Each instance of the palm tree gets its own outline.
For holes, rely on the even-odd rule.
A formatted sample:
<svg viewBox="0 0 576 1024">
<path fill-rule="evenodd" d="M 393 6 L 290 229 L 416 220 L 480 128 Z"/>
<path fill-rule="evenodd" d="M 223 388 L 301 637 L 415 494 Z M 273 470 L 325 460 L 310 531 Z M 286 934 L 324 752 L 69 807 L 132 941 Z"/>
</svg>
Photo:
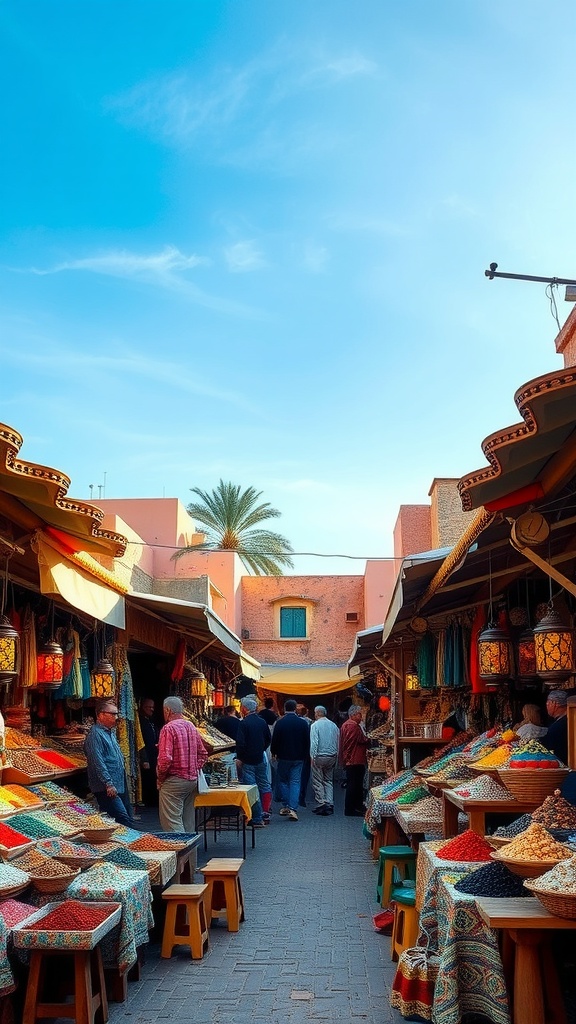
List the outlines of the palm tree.
<svg viewBox="0 0 576 1024">
<path fill-rule="evenodd" d="M 206 528 L 207 538 L 205 543 L 183 547 L 172 556 L 176 559 L 189 552 L 201 550 L 235 550 L 247 568 L 255 575 L 283 575 L 283 567 L 294 567 L 289 553 L 294 550 L 288 540 L 280 534 L 267 530 L 251 528 L 264 521 L 282 514 L 266 502 L 257 504 L 263 493 L 250 486 L 242 491 L 240 486 L 221 479 L 217 487 L 211 493 L 196 487 L 190 490 L 202 500 L 186 506 L 188 513 L 202 526 Z"/>
</svg>

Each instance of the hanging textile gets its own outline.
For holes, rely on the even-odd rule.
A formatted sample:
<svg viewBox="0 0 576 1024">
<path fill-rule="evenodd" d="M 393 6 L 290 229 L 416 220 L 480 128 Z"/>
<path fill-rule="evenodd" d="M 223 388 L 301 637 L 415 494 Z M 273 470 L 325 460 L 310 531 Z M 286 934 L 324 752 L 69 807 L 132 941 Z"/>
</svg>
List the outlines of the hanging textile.
<svg viewBox="0 0 576 1024">
<path fill-rule="evenodd" d="M 91 698 L 91 678 L 88 660 L 84 655 L 80 659 L 80 671 L 82 687 L 81 696 L 83 701 Z"/>
<path fill-rule="evenodd" d="M 80 668 L 80 640 L 78 632 L 70 628 L 57 630 L 57 638 L 64 651 L 62 684 L 53 691 L 53 697 L 57 700 L 68 698 L 82 698 L 82 680 Z"/>
<path fill-rule="evenodd" d="M 453 646 L 452 644 L 453 656 L 453 686 L 458 687 L 464 686 L 465 681 L 465 672 L 464 668 L 465 662 L 463 629 L 462 624 L 460 620 L 456 620 L 452 626 Z"/>
<path fill-rule="evenodd" d="M 126 646 L 114 643 L 110 655 L 116 675 L 116 700 L 120 716 L 117 721 L 117 738 L 123 755 L 128 785 L 129 796 L 133 804 L 141 800 L 141 784 L 139 751 L 144 747 L 134 695 L 132 678 L 128 660 Z"/>
<path fill-rule="evenodd" d="M 437 636 L 436 653 L 436 679 L 439 686 L 445 685 L 445 656 L 446 634 L 446 630 L 440 630 Z"/>
<path fill-rule="evenodd" d="M 450 623 L 445 632 L 445 647 L 444 670 L 444 686 L 451 687 L 455 686 L 454 665 L 454 624 Z"/>
<path fill-rule="evenodd" d="M 36 629 L 35 616 L 30 606 L 27 606 L 24 613 L 21 637 L 21 665 L 19 677 L 19 685 L 24 688 L 35 686 L 37 681 L 37 662 Z"/>
<path fill-rule="evenodd" d="M 436 655 L 434 638 L 430 632 L 426 632 L 418 644 L 417 653 L 417 667 L 419 680 L 421 689 L 432 689 L 436 687 L 436 666 L 435 657 Z"/>
<path fill-rule="evenodd" d="M 470 639 L 469 670 L 469 677 L 473 693 L 486 693 L 487 689 L 484 682 L 480 677 L 479 670 L 478 638 L 484 627 L 486 620 L 485 610 L 483 606 L 478 606 L 473 620 Z"/>
</svg>

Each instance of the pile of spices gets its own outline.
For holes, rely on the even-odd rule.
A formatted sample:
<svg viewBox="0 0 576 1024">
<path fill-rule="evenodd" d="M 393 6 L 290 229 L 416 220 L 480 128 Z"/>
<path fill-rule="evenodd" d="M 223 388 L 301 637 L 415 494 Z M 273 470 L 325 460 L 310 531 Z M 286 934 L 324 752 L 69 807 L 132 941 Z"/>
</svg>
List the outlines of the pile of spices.
<svg viewBox="0 0 576 1024">
<path fill-rule="evenodd" d="M 71 799 L 72 794 L 64 788 L 51 781 L 34 784 L 29 787 L 29 791 L 33 793 L 40 798 L 49 801 L 67 801 Z"/>
<path fill-rule="evenodd" d="M 152 833 L 162 839 L 165 839 L 174 843 L 179 843 L 183 847 L 187 845 L 194 836 L 194 833 L 178 832 L 171 833 L 159 831 L 154 833 Z"/>
<path fill-rule="evenodd" d="M 441 859 L 462 862 L 474 862 L 487 861 L 491 859 L 492 848 L 484 838 L 473 831 L 469 829 L 441 846 L 436 852 L 436 856 Z"/>
<path fill-rule="evenodd" d="M 30 869 L 29 872 L 31 878 L 51 878 L 57 876 L 69 876 L 73 874 L 75 870 L 68 865 L 61 862 L 51 857 L 47 857 L 35 867 Z"/>
<path fill-rule="evenodd" d="M 455 890 L 469 895 L 500 898 L 506 898 L 525 897 L 531 895 L 524 887 L 522 878 L 514 874 L 502 863 L 492 862 L 472 872 L 456 883 Z"/>
<path fill-rule="evenodd" d="M 31 849 L 24 854 L 20 856 L 12 862 L 13 866 L 27 873 L 37 873 L 37 869 L 42 866 L 45 862 L 49 862 L 50 858 L 39 852 L 35 849 Z"/>
<path fill-rule="evenodd" d="M 138 839 L 128 844 L 130 849 L 138 851 L 138 850 L 147 852 L 158 851 L 173 851 L 175 848 L 174 843 L 161 839 L 149 833 L 144 833 Z"/>
<path fill-rule="evenodd" d="M 467 786 L 456 789 L 455 792 L 466 799 L 470 799 L 490 801 L 507 800 L 514 800 L 512 794 L 499 783 L 489 776 L 485 775 L 480 777 L 477 781 Z"/>
<path fill-rule="evenodd" d="M 123 867 L 135 870 L 147 870 L 148 866 L 146 861 L 134 853 L 127 847 L 122 846 L 116 848 L 109 853 L 105 855 L 104 860 L 115 864 L 120 867 Z"/>
<path fill-rule="evenodd" d="M 5 731 L 5 745 L 6 749 L 38 748 L 41 744 L 35 738 L 14 727 L 7 727 Z"/>
<path fill-rule="evenodd" d="M 576 807 L 561 796 L 561 791 L 557 789 L 554 794 L 546 797 L 541 806 L 536 809 L 532 814 L 532 820 L 544 825 L 547 829 L 564 830 L 570 830 L 576 827 Z"/>
<path fill-rule="evenodd" d="M 33 804 L 37 806 L 41 801 L 33 794 L 29 794 L 27 790 L 23 787 L 17 786 L 18 787 L 0 786 L 0 799 L 8 803 L 13 811 L 16 808 L 24 808 L 28 805 Z M 25 798 L 23 794 L 27 794 Z"/>
<path fill-rule="evenodd" d="M 59 931 L 92 931 L 110 916 L 114 908 L 110 907 L 97 907 L 75 900 L 67 900 L 39 920 L 29 925 L 26 930 Z"/>
<path fill-rule="evenodd" d="M 15 887 L 19 885 L 26 885 L 28 882 L 28 874 L 10 864 L 4 863 L 0 863 L 0 889 L 7 889 Z"/>
<path fill-rule="evenodd" d="M 6 816 L 12 814 L 15 809 L 14 805 L 4 800 L 0 799 L 0 815 Z"/>
<path fill-rule="evenodd" d="M 465 781 L 477 779 L 477 775 L 465 762 L 461 765 L 457 765 L 447 771 L 445 777 L 446 781 L 451 781 L 456 780 Z"/>
<path fill-rule="evenodd" d="M 433 775 L 427 775 L 427 778 L 432 780 L 443 781 L 449 777 L 449 774 L 455 770 L 461 770 L 466 763 L 466 760 L 460 755 L 454 755 L 446 759 L 446 764 L 435 771 L 434 771 Z"/>
<path fill-rule="evenodd" d="M 37 755 L 43 760 L 61 770 L 72 770 L 77 766 L 77 762 L 76 762 L 54 750 L 43 750 Z"/>
<path fill-rule="evenodd" d="M 555 840 L 543 826 L 537 822 L 531 824 L 526 830 L 514 839 L 501 850 L 500 855 L 508 859 L 523 860 L 563 860 L 570 856 L 566 848 Z"/>
<path fill-rule="evenodd" d="M 115 841 L 126 844 L 133 842 L 142 836 L 142 832 L 130 828 L 126 826 L 119 826 L 114 834 Z"/>
<path fill-rule="evenodd" d="M 554 867 L 536 879 L 531 880 L 531 889 L 537 891 L 576 895 L 576 856 L 571 856 Z"/>
<path fill-rule="evenodd" d="M 39 776 L 49 774 L 49 769 L 46 762 L 30 751 L 15 750 L 10 752 L 10 762 L 12 766 L 30 777 Z"/>
<path fill-rule="evenodd" d="M 515 750 L 509 761 L 508 767 L 511 769 L 527 770 L 532 769 L 555 769 L 563 766 L 557 757 L 535 740 L 530 740 Z"/>
<path fill-rule="evenodd" d="M 442 820 L 442 800 L 431 796 L 417 803 L 414 809 L 406 814 L 404 819 L 409 827 L 416 831 L 423 831 L 415 826 L 421 823 L 426 824 Z"/>
<path fill-rule="evenodd" d="M 502 767 L 509 761 L 512 750 L 510 744 L 503 744 L 490 752 L 475 762 L 476 768 L 489 768 Z"/>
<path fill-rule="evenodd" d="M 423 799 L 429 795 L 427 788 L 423 786 L 417 786 L 416 788 L 409 790 L 398 797 L 397 801 L 396 801 L 399 806 L 412 805 Z"/>
<path fill-rule="evenodd" d="M 63 819 L 54 811 L 38 811 L 34 816 L 39 821 L 53 829 L 58 835 L 65 836 L 71 836 L 79 833 L 79 827 L 68 822 Z"/>
<path fill-rule="evenodd" d="M 506 838 L 514 838 L 527 829 L 532 823 L 532 818 L 531 814 L 526 813 L 507 826 L 501 826 L 497 828 L 494 834 L 499 837 Z"/>
<path fill-rule="evenodd" d="M 8 849 L 12 849 L 30 842 L 29 836 L 2 822 L 0 822 L 0 845 Z"/>
<path fill-rule="evenodd" d="M 92 813 L 84 817 L 82 821 L 82 828 L 90 830 L 99 830 L 111 828 L 116 826 L 116 822 L 111 819 L 104 819 L 101 815 Z"/>
<path fill-rule="evenodd" d="M 16 814 L 11 819 L 12 825 L 30 839 L 48 838 L 56 836 L 58 833 L 55 829 L 45 823 L 35 816 L 28 814 Z"/>
<path fill-rule="evenodd" d="M 13 899 L 9 899 L 0 903 L 0 914 L 9 930 L 38 910 L 38 908 Z"/>
<path fill-rule="evenodd" d="M 62 856 L 66 857 L 83 858 L 92 859 L 100 855 L 96 847 L 89 844 L 76 844 L 64 839 L 46 839 L 40 841 L 35 848 L 49 856 L 56 857 Z"/>
</svg>

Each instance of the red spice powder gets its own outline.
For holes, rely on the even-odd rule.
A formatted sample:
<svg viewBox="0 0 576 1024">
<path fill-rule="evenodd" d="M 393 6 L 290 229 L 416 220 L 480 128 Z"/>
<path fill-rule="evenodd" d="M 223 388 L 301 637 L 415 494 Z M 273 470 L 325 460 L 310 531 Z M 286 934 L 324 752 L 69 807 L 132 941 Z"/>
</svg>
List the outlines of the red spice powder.
<svg viewBox="0 0 576 1024">
<path fill-rule="evenodd" d="M 104 921 L 113 911 L 114 907 L 94 907 L 89 904 L 85 904 L 79 901 L 70 900 L 63 903 L 40 920 L 27 926 L 32 930 L 90 931 L 94 929 Z"/>
<path fill-rule="evenodd" d="M 31 842 L 30 838 L 17 831 L 4 823 L 0 823 L 0 845 L 11 849 Z"/>
<path fill-rule="evenodd" d="M 491 859 L 492 848 L 483 837 L 469 829 L 460 835 L 450 840 L 436 851 L 436 856 L 441 859 L 463 862 L 487 861 Z"/>
<path fill-rule="evenodd" d="M 37 754 L 43 760 L 61 769 L 66 770 L 76 767 L 74 763 L 67 758 L 56 751 L 42 751 Z"/>
</svg>

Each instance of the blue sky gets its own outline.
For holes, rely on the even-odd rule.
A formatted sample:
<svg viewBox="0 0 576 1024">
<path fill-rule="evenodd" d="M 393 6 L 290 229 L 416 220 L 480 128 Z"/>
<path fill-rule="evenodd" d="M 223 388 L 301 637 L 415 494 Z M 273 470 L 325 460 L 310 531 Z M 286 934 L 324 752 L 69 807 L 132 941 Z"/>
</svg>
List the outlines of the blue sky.
<svg viewBox="0 0 576 1024">
<path fill-rule="evenodd" d="M 542 285 L 485 280 L 484 270 L 493 259 L 506 271 L 575 277 L 574 8 L 567 2 L 428 1 L 343 0 L 0 0 L 0 74 L 2 81 L 0 188 L 0 419 L 24 434 L 23 458 L 54 466 L 72 476 L 71 496 L 86 498 L 106 480 L 106 497 L 177 496 L 187 503 L 192 485 L 210 489 L 221 477 L 258 488 L 284 514 L 275 524 L 298 551 L 386 557 L 392 555 L 392 531 L 400 503 L 424 503 L 434 476 L 462 476 L 485 463 L 479 446 L 486 434 L 518 420 L 512 394 L 526 380 L 563 365 L 552 344 L 557 331 Z M 364 562 L 297 557 L 295 572 L 362 572 Z M 572 309 L 557 290 L 561 323 Z"/>
</svg>

